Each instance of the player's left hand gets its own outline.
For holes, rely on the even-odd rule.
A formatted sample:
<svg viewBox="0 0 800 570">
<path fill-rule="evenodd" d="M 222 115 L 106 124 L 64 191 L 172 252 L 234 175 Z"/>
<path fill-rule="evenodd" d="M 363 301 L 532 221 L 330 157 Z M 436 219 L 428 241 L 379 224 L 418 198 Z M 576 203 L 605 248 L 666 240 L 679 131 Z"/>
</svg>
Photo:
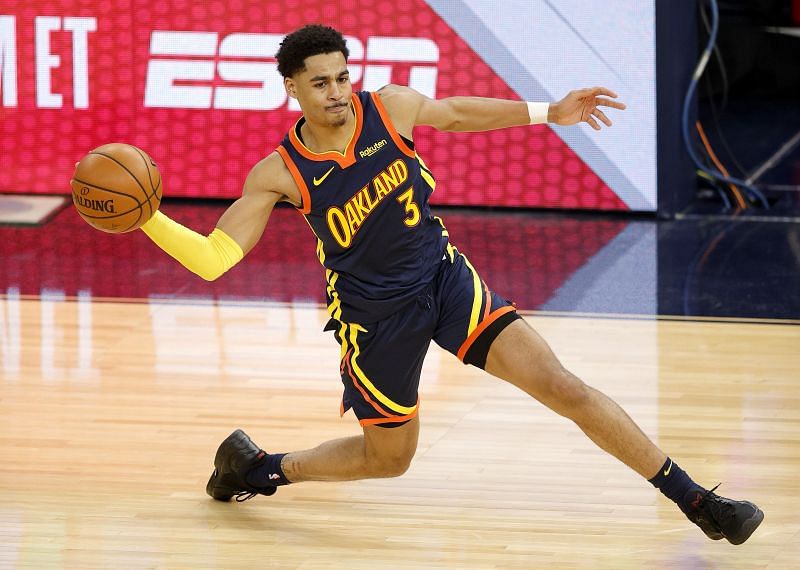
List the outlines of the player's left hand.
<svg viewBox="0 0 800 570">
<path fill-rule="evenodd" d="M 608 127 L 612 126 L 612 122 L 599 107 L 609 107 L 621 110 L 626 108 L 625 104 L 614 100 L 619 96 L 609 89 L 602 87 L 595 87 L 570 91 L 561 101 L 551 104 L 549 122 L 564 126 L 574 125 L 580 122 L 586 122 L 595 130 L 601 130 L 600 121 Z"/>
</svg>

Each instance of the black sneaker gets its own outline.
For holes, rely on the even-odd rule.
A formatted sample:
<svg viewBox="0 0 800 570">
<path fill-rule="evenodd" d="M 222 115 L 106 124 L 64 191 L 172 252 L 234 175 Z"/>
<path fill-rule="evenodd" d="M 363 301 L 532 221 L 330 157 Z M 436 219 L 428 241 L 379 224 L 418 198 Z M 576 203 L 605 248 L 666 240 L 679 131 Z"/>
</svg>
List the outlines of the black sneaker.
<svg viewBox="0 0 800 570">
<path fill-rule="evenodd" d="M 736 501 L 716 495 L 713 491 L 717 489 L 718 485 L 709 491 L 702 491 L 695 488 L 687 494 L 686 501 L 692 509 L 686 514 L 689 519 L 700 527 L 707 536 L 713 540 L 727 539 L 731 544 L 738 545 L 744 543 L 761 523 L 764 517 L 763 512 L 753 503 L 746 501 Z"/>
<path fill-rule="evenodd" d="M 261 465 L 266 461 L 267 453 L 259 448 L 241 429 L 237 429 L 221 443 L 216 453 L 214 462 L 215 468 L 208 482 L 206 489 L 207 494 L 216 500 L 223 501 L 228 501 L 235 496 L 238 502 L 247 500 L 258 494 L 270 496 L 276 492 L 276 486 L 254 487 L 246 483 L 246 476 L 252 469 Z"/>
</svg>

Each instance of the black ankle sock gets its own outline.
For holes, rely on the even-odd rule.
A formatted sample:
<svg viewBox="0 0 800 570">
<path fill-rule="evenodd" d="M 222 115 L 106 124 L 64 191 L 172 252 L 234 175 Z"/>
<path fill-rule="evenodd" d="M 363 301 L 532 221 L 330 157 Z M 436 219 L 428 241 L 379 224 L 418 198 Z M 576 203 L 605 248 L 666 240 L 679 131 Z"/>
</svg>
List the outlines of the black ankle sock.
<svg viewBox="0 0 800 570">
<path fill-rule="evenodd" d="M 675 463 L 668 457 L 664 464 L 655 476 L 648 481 L 663 493 L 664 495 L 676 503 L 682 512 L 686 513 L 692 510 L 691 500 L 695 497 L 695 493 L 689 493 L 695 490 L 702 493 L 706 490 L 698 485 Z"/>
<path fill-rule="evenodd" d="M 287 485 L 290 481 L 286 477 L 281 467 L 281 462 L 286 453 L 280 454 L 267 454 L 264 463 L 260 466 L 253 469 L 246 475 L 246 482 L 250 485 L 257 488 L 263 487 Z"/>
</svg>

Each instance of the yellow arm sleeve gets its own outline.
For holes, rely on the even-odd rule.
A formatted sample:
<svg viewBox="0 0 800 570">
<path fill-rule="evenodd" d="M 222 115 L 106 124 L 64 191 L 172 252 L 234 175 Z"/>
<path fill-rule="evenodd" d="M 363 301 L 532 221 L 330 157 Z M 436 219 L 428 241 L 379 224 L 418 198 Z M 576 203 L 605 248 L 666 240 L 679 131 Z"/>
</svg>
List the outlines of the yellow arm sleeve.
<svg viewBox="0 0 800 570">
<path fill-rule="evenodd" d="M 209 236 L 203 236 L 170 219 L 158 210 L 153 217 L 148 221 L 141 228 L 154 243 L 188 269 L 208 281 L 215 280 L 241 260 L 244 256 L 243 250 L 235 241 L 220 229 L 216 228 Z"/>
</svg>

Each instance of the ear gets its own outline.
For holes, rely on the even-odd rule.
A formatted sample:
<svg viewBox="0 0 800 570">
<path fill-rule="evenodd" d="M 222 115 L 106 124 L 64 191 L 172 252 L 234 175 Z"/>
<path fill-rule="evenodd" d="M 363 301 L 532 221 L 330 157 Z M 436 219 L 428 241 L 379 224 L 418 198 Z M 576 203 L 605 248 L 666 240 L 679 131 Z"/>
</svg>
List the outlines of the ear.
<svg viewBox="0 0 800 570">
<path fill-rule="evenodd" d="M 297 99 L 296 85 L 292 78 L 286 77 L 288 78 L 284 78 L 284 85 L 287 95 L 292 98 Z"/>
</svg>

